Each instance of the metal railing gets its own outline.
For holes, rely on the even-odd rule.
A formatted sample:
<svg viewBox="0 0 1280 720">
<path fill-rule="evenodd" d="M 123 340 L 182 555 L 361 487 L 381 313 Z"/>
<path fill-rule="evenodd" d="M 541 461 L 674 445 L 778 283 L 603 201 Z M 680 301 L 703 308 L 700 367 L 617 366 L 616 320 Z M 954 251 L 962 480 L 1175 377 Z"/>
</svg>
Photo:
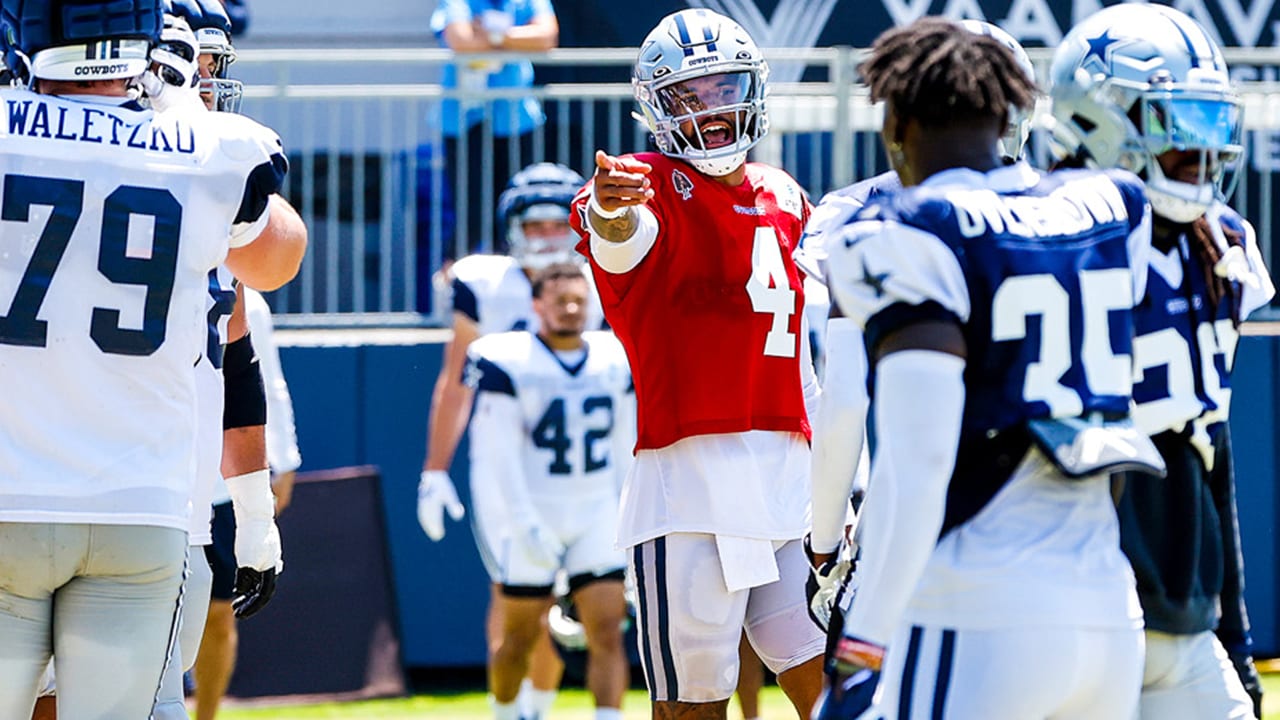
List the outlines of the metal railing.
<svg viewBox="0 0 1280 720">
<path fill-rule="evenodd" d="M 299 277 L 269 298 L 285 324 L 340 325 L 439 324 L 446 319 L 432 278 L 447 258 L 496 249 L 493 208 L 508 171 L 545 159 L 587 171 L 597 147 L 615 153 L 648 150 L 647 130 L 631 117 L 633 102 L 628 79 L 636 50 L 628 48 L 558 49 L 541 55 L 466 55 L 467 62 L 531 61 L 540 71 L 591 77 L 589 82 L 549 82 L 530 89 L 446 90 L 439 82 L 440 70 L 456 57 L 443 49 L 303 49 L 242 51 L 233 71 L 246 82 L 245 112 L 280 132 L 292 164 L 285 190 L 310 227 L 312 244 Z M 765 50 L 771 65 L 770 134 L 753 152 L 753 158 L 783 166 L 815 197 L 885 169 L 878 137 L 881 111 L 869 103 L 865 88 L 854 82 L 856 64 L 864 51 L 846 47 Z M 1232 199 L 1236 208 L 1255 223 L 1268 263 L 1272 257 L 1274 172 L 1280 165 L 1280 82 L 1241 81 L 1250 160 Z M 502 143 L 494 134 L 493 101 L 537 97 L 548 119 L 521 142 Z M 458 162 L 457 177 L 446 177 L 445 141 L 438 118 L 444 99 L 486 107 L 477 133 L 461 136 L 451 150 L 470 162 Z M 1227 49 L 1227 60 L 1242 77 L 1274 77 L 1280 65 L 1280 48 Z M 1030 50 L 1042 80 L 1046 80 L 1050 50 Z M 1047 143 L 1032 141 L 1042 159 Z"/>
</svg>

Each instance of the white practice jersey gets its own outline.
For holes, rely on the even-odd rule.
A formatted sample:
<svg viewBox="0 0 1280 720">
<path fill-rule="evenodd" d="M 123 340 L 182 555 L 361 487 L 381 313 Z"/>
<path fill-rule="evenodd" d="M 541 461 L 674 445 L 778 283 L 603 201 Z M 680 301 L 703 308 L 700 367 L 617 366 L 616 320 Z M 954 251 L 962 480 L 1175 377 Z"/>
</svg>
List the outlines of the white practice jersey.
<svg viewBox="0 0 1280 720">
<path fill-rule="evenodd" d="M 211 507 L 216 498 L 227 494 L 221 472 L 221 462 L 223 446 L 223 415 L 225 400 L 222 367 L 223 352 L 228 336 L 228 320 L 234 308 L 236 297 L 233 275 L 223 265 L 209 271 L 206 324 L 207 334 L 205 352 L 195 367 L 197 387 L 198 429 L 196 456 L 197 474 L 191 500 L 192 512 L 188 529 L 191 545 L 205 545 L 212 542 L 210 531 Z"/>
<path fill-rule="evenodd" d="M 470 428 L 471 483 L 473 495 L 501 493 L 502 505 L 518 513 L 531 504 L 545 516 L 560 513 L 565 504 L 591 501 L 610 494 L 616 498 L 628 468 L 635 437 L 634 392 L 628 365 L 621 343 L 609 332 L 585 332 L 585 350 L 560 357 L 531 332 L 512 332 L 486 336 L 470 345 L 466 380 L 476 391 L 475 409 Z"/>
<path fill-rule="evenodd" d="M 9 410 L 0 421 L 0 521 L 141 524 L 186 529 L 192 481 L 195 475 L 196 385 L 192 369 L 206 350 L 209 271 L 222 262 L 229 247 L 250 243 L 266 226 L 268 196 L 277 190 L 286 165 L 276 134 L 242 116 L 186 110 L 155 114 L 132 103 L 113 105 L 100 99 L 63 99 L 15 89 L 0 92 L 6 122 L 0 124 L 0 358 L 0 392 Z"/>
<path fill-rule="evenodd" d="M 452 277 L 453 310 L 466 316 L 477 324 L 481 336 L 502 332 L 524 330 L 535 333 L 539 330 L 539 321 L 532 308 L 532 289 L 529 278 L 519 264 L 510 256 L 477 254 L 465 257 L 454 263 L 450 270 Z M 589 286 L 586 328 L 591 329 L 605 329 L 603 312 L 589 269 L 583 269 Z"/>
</svg>

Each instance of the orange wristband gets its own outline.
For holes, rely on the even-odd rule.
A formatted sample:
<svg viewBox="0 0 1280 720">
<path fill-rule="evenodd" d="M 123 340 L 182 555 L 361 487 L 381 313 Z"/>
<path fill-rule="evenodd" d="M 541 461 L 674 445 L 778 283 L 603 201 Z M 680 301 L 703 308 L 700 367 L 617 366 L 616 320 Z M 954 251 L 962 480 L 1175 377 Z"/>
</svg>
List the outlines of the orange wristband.
<svg viewBox="0 0 1280 720">
<path fill-rule="evenodd" d="M 837 664 L 854 668 L 865 668 L 879 673 L 881 668 L 885 651 L 884 647 L 862 640 L 846 636 L 840 639 L 835 648 L 834 657 Z"/>
</svg>

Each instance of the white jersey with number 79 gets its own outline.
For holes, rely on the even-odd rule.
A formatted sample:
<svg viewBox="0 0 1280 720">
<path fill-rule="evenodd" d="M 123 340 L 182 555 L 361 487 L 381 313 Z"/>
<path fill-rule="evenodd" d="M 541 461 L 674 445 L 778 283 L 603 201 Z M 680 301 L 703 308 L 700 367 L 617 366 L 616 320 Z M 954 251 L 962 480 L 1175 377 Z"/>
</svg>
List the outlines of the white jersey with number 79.
<svg viewBox="0 0 1280 720">
<path fill-rule="evenodd" d="M 266 225 L 268 196 L 278 189 L 287 165 L 277 135 L 245 117 L 192 109 L 156 114 L 122 98 L 61 98 L 17 90 L 0 90 L 0 295 L 0 389 L 7 411 L 0 415 L 0 521 L 136 524 L 186 528 L 190 487 L 195 471 L 196 406 L 193 367 L 205 350 L 209 271 L 224 260 L 229 247 L 251 243 Z"/>
</svg>

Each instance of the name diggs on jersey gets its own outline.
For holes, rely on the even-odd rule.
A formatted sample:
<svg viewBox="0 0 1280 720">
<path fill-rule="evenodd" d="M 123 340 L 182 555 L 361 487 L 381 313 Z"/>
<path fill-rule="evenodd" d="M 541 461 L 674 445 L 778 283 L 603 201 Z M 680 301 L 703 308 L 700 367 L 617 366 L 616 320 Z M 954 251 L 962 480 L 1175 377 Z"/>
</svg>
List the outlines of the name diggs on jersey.
<svg viewBox="0 0 1280 720">
<path fill-rule="evenodd" d="M 162 127 L 152 123 L 150 117 L 142 116 L 144 120 L 136 124 L 131 124 L 109 112 L 109 108 L 89 105 L 69 107 L 59 105 L 53 106 L 38 100 L 6 100 L 8 115 L 8 131 L 9 135 L 129 147 L 144 150 L 172 153 L 191 154 L 195 153 L 195 134 L 192 127 L 178 119 Z"/>
<path fill-rule="evenodd" d="M 1082 180 L 1065 183 L 1047 196 L 1020 196 L 998 195 L 990 190 L 953 192 L 946 195 L 955 205 L 958 230 L 967 238 L 979 237 L 989 231 L 1031 237 L 1060 236 L 1085 232 L 1098 225 L 1127 220 L 1128 216 L 1123 198 L 1117 188 L 1109 182 Z"/>
</svg>

